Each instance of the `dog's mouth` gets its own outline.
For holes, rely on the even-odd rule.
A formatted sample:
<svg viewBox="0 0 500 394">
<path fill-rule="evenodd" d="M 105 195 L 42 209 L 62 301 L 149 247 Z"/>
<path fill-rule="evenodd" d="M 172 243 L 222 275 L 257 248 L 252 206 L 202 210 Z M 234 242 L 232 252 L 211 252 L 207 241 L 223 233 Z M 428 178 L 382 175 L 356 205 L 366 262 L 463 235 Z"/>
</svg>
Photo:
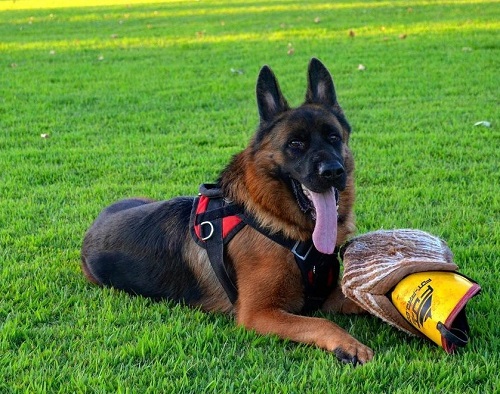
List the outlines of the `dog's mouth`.
<svg viewBox="0 0 500 394">
<path fill-rule="evenodd" d="M 335 247 L 337 235 L 337 212 L 339 197 L 338 189 L 332 187 L 321 193 L 314 192 L 306 187 L 295 179 L 290 178 L 294 194 L 301 210 L 305 213 L 309 213 L 315 222 L 315 226 L 312 236 L 313 242 L 317 250 L 326 254 L 332 254 Z"/>
</svg>

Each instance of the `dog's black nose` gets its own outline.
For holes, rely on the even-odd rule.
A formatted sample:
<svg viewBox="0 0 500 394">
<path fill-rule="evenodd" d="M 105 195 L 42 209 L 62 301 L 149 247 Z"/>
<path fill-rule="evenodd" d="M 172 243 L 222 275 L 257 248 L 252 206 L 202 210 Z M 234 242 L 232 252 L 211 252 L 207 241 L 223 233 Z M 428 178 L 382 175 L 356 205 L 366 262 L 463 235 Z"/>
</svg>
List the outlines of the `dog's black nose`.
<svg viewBox="0 0 500 394">
<path fill-rule="evenodd" d="M 333 181 L 339 178 L 345 174 L 345 170 L 341 163 L 337 162 L 321 162 L 318 167 L 318 175 L 324 179 L 329 181 Z"/>
</svg>

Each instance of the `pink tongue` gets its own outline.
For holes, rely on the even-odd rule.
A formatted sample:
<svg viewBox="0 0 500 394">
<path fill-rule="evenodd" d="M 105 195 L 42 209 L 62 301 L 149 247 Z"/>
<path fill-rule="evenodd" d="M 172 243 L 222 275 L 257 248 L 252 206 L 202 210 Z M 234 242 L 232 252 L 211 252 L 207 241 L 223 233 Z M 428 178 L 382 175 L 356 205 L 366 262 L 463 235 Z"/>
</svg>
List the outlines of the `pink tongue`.
<svg viewBox="0 0 500 394">
<path fill-rule="evenodd" d="M 337 235 L 337 209 L 336 205 L 335 192 L 332 187 L 330 190 L 324 193 L 317 193 L 310 191 L 310 195 L 315 208 L 316 216 L 316 222 L 312 237 L 314 245 L 319 252 L 326 254 L 332 254 L 334 251 Z"/>
</svg>

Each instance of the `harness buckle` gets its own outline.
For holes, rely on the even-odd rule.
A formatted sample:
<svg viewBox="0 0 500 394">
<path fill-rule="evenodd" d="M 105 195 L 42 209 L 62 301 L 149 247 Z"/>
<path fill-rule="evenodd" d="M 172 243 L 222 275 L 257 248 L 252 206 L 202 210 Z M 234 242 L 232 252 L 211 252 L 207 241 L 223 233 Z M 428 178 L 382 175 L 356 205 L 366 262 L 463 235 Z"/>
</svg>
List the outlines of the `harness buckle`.
<svg viewBox="0 0 500 394">
<path fill-rule="evenodd" d="M 203 225 L 209 225 L 210 227 L 210 231 L 208 235 L 204 237 L 201 237 L 202 242 L 203 241 L 207 240 L 211 238 L 214 232 L 214 226 L 211 222 L 207 221 L 205 221 L 200 223 L 200 235 L 201 233 L 201 229 Z"/>
<path fill-rule="evenodd" d="M 298 258 L 303 261 L 305 261 L 313 248 L 313 244 L 311 242 L 311 244 L 307 251 L 302 256 L 297 250 L 298 247 L 301 243 L 301 241 L 297 241 L 291 250 L 292 253 Z"/>
</svg>

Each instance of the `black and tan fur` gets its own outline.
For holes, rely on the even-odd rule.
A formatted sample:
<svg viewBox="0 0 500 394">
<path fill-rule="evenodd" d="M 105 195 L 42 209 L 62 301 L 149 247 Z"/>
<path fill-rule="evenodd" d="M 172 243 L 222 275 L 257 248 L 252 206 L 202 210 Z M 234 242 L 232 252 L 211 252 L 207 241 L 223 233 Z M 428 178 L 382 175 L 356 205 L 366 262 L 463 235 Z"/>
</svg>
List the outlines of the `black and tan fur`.
<svg viewBox="0 0 500 394">
<path fill-rule="evenodd" d="M 229 300 L 213 271 L 205 251 L 190 236 L 189 223 L 193 197 L 179 197 L 166 201 L 135 199 L 123 200 L 105 208 L 87 232 L 82 246 L 82 265 L 85 275 L 91 282 L 158 299 L 170 299 L 210 311 L 221 311 L 234 314 L 238 324 L 263 334 L 275 334 L 283 338 L 314 345 L 332 352 L 344 362 L 365 363 L 372 358 L 373 352 L 331 321 L 323 318 L 299 315 L 304 303 L 304 290 L 300 272 L 290 251 L 267 238 L 250 226 L 245 226 L 228 244 L 226 261 L 236 280 L 238 297 L 234 306 Z M 328 71 L 318 59 L 311 59 L 308 71 L 308 85 L 305 102 L 297 108 L 290 108 L 282 94 L 273 72 L 266 66 L 260 71 L 256 90 L 261 124 L 246 148 L 234 157 L 222 172 L 218 182 L 226 198 L 242 205 L 262 226 L 297 240 L 309 240 L 315 224 L 310 213 L 303 213 L 290 187 L 289 178 L 293 178 L 310 189 L 319 192 L 334 185 L 340 192 L 337 245 L 342 245 L 354 231 L 353 203 L 354 199 L 353 157 L 348 147 L 350 127 L 337 101 L 333 82 Z M 337 286 L 322 306 L 322 310 L 328 312 L 357 313 L 362 311 L 344 296 Z"/>
</svg>

